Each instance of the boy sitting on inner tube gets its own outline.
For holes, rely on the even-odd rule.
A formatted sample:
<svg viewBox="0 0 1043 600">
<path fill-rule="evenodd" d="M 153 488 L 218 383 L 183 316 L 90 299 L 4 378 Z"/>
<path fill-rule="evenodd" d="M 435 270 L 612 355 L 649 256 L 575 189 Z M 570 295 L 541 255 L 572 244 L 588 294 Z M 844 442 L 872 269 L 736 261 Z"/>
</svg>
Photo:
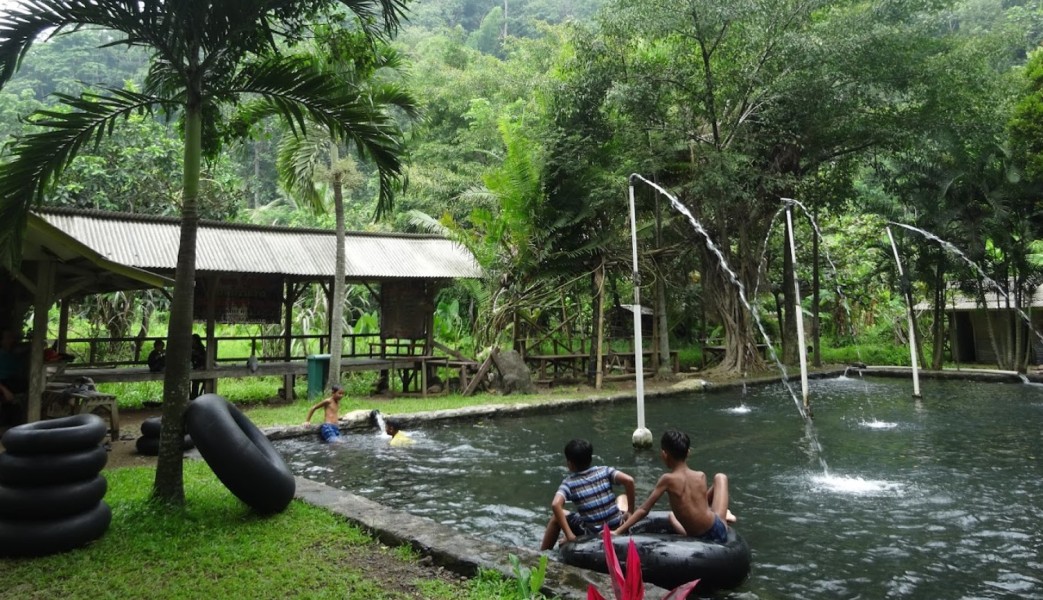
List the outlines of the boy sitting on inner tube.
<svg viewBox="0 0 1043 600">
<path fill-rule="evenodd" d="M 727 475 L 721 473 L 715 474 L 713 486 L 708 488 L 705 472 L 691 470 L 686 463 L 690 449 L 690 441 L 687 434 L 671 429 L 663 433 L 661 440 L 661 458 L 670 471 L 660 477 L 650 497 L 620 526 L 613 533 L 622 534 L 647 515 L 664 492 L 668 495 L 671 508 L 670 522 L 677 534 L 700 538 L 723 544 L 727 542 L 727 529 L 725 522 L 735 521 L 728 508 L 729 496 Z"/>
<path fill-rule="evenodd" d="M 314 413 L 320 408 L 324 408 L 324 423 L 320 426 L 319 433 L 321 439 L 325 442 L 335 442 L 340 441 L 340 430 L 338 426 L 339 412 L 339 401 L 344 397 L 345 393 L 341 385 L 334 384 L 331 388 L 331 396 L 312 406 L 308 414 L 305 423 L 309 424 Z"/>
<path fill-rule="evenodd" d="M 626 510 L 635 503 L 635 490 L 633 478 L 627 474 L 607 466 L 591 466 L 593 450 L 591 444 L 583 439 L 573 439 L 563 448 L 569 472 L 555 493 L 551 506 L 553 515 L 548 523 L 541 544 L 541 550 L 549 550 L 557 543 L 560 533 L 564 532 L 566 542 L 571 542 L 581 535 L 598 534 L 606 523 L 611 528 L 618 526 L 627 519 Z M 613 491 L 613 484 L 623 485 L 625 496 L 616 497 Z M 573 513 L 564 509 L 565 500 L 573 502 L 577 512 Z"/>
</svg>

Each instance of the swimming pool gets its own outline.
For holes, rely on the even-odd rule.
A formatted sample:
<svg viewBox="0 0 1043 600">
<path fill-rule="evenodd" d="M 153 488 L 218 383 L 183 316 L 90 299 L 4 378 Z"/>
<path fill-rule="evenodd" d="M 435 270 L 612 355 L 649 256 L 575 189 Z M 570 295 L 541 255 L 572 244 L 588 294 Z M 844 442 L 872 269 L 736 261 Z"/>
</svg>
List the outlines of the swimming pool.
<svg viewBox="0 0 1043 600">
<path fill-rule="evenodd" d="M 657 437 L 669 425 L 687 431 L 693 439 L 691 466 L 709 472 L 729 473 L 737 527 L 754 551 L 751 579 L 724 598 L 1042 598 L 1043 590 L 1039 515 L 1043 513 L 1043 386 L 925 380 L 923 401 L 912 400 L 909 380 L 841 378 L 810 382 L 816 418 L 810 429 L 801 420 L 788 393 L 779 385 L 677 396 L 647 402 L 645 419 Z M 410 432 L 418 443 L 406 448 L 390 448 L 378 434 L 350 434 L 344 444 L 329 446 L 310 437 L 276 442 L 294 472 L 505 545 L 538 547 L 553 493 L 566 471 L 561 449 L 571 437 L 586 437 L 594 443 L 596 464 L 611 464 L 635 476 L 640 501 L 663 471 L 657 452 L 634 450 L 629 443 L 635 420 L 633 402 L 551 415 L 431 424 Z"/>
</svg>

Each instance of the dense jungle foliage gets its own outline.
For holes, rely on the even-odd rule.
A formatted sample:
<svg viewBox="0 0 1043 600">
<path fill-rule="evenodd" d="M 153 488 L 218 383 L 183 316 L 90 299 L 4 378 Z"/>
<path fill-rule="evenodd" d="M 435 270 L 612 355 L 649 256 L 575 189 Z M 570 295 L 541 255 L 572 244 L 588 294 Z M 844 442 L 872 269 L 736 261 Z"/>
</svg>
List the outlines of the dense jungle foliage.
<svg viewBox="0 0 1043 600">
<path fill-rule="evenodd" d="M 1003 306 L 1026 310 L 1041 275 L 1043 141 L 1043 9 L 1037 0 L 889 0 L 884 2 L 712 0 L 415 0 L 390 49 L 403 57 L 397 68 L 375 68 L 371 77 L 407 87 L 419 101 L 423 118 L 399 120 L 406 133 L 405 178 L 391 209 L 376 219 L 379 184 L 373 164 L 352 154 L 344 171 L 345 217 L 348 230 L 438 232 L 467 244 L 486 271 L 486 280 L 453 284 L 439 295 L 437 337 L 474 355 L 490 344 L 534 339 L 551 330 L 558 337 L 596 338 L 599 311 L 634 302 L 627 184 L 634 184 L 641 298 L 655 309 L 654 334 L 659 351 L 717 339 L 725 348 L 721 369 L 741 372 L 758 369 L 762 326 L 790 363 L 796 361 L 796 311 L 806 314 L 816 359 L 855 359 L 830 350 L 841 346 L 888 347 L 906 343 L 905 309 L 912 300 L 925 364 L 941 366 L 952 333 L 941 313 L 957 293 L 985 302 L 992 282 L 1003 290 Z M 98 145 L 84 147 L 45 199 L 46 205 L 179 215 L 183 155 L 179 115 L 133 114 Z M 243 138 L 222 131 L 223 150 L 205 161 L 200 213 L 209 219 L 333 228 L 332 191 L 317 177 L 318 212 L 285 185 L 280 162 L 288 128 L 272 119 Z M 110 32 L 88 29 L 33 45 L 17 75 L 0 92 L 0 135 L 7 142 L 34 130 L 34 111 L 50 109 L 61 94 L 78 95 L 88 86 L 140 90 L 151 57 L 143 51 L 108 45 Z M 114 336 L 154 326 L 167 301 L 153 293 L 132 301 L 124 295 L 85 299 L 79 311 Z M 995 327 L 1016 330 L 1017 343 L 998 355 L 1000 366 L 1023 369 L 1039 339 L 1014 311 Z M 348 328 L 371 326 L 375 307 L 367 290 L 350 288 L 344 313 Z M 301 298 L 302 327 L 325 331 L 325 296 L 318 292 Z M 334 54 L 332 39 L 318 25 L 305 43 Z M 787 206 L 795 223 L 795 265 L 783 231 Z M 890 222 L 907 277 L 898 276 L 886 228 Z M 967 261 L 903 224 L 935 234 L 966 254 Z"/>
</svg>

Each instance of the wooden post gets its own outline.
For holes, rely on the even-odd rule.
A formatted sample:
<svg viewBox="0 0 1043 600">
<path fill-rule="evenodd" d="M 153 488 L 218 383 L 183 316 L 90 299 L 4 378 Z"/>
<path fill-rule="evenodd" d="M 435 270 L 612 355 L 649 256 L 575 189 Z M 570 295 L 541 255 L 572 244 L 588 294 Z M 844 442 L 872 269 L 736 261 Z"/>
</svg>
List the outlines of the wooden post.
<svg viewBox="0 0 1043 600">
<path fill-rule="evenodd" d="M 57 349 L 59 353 L 67 353 L 68 324 L 69 318 L 69 301 L 67 297 L 60 300 L 60 306 L 59 325 L 57 341 Z"/>
<path fill-rule="evenodd" d="M 291 359 L 292 332 L 293 314 L 293 306 L 295 298 L 295 285 L 292 281 L 286 280 L 284 288 L 284 361 L 289 363 Z M 295 381 L 294 375 L 287 373 L 284 377 L 284 400 L 287 402 L 292 402 L 294 398 L 294 392 L 293 388 Z"/>
<path fill-rule="evenodd" d="M 494 347 L 485 361 L 481 365 L 469 384 L 462 393 L 463 396 L 471 396 L 476 390 L 481 381 L 486 375 L 494 363 L 495 356 L 499 353 L 498 347 Z"/>
<path fill-rule="evenodd" d="M 217 350 L 216 331 L 216 300 L 217 290 L 220 280 L 218 275 L 208 277 L 205 314 L 206 322 L 205 328 L 206 342 L 206 356 L 204 369 L 209 370 L 215 366 Z M 206 393 L 217 393 L 217 379 L 204 379 L 203 388 Z"/>
<path fill-rule="evenodd" d="M 53 302 L 53 295 L 55 266 L 53 262 L 44 260 L 37 263 L 36 283 L 34 297 L 34 314 L 29 366 L 29 383 L 27 413 L 27 422 L 39 421 L 42 417 L 42 397 L 45 387 L 45 375 L 43 359 L 49 320 L 48 312 Z"/>
</svg>

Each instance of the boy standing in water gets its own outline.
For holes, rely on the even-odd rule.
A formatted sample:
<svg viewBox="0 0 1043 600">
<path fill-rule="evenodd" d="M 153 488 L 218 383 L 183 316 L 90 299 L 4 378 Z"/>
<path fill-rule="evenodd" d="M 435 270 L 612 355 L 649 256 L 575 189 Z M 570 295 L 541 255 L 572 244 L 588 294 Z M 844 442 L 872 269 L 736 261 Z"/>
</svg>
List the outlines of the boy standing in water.
<svg viewBox="0 0 1043 600">
<path fill-rule="evenodd" d="M 708 488 L 705 473 L 690 469 L 686 462 L 690 449 L 690 440 L 686 433 L 671 429 L 666 431 L 661 438 L 661 458 L 670 471 L 660 477 L 650 497 L 620 526 L 613 533 L 622 534 L 647 515 L 664 492 L 668 495 L 672 512 L 669 520 L 678 534 L 702 538 L 722 544 L 727 542 L 727 529 L 725 522 L 735 520 L 728 510 L 729 496 L 727 475 L 721 473 L 715 474 L 713 486 Z"/>
<path fill-rule="evenodd" d="M 551 504 L 553 515 L 547 525 L 540 550 L 549 550 L 557 543 L 560 533 L 564 533 L 566 542 L 574 541 L 580 535 L 597 534 L 606 523 L 610 528 L 617 527 L 626 519 L 628 507 L 633 506 L 635 499 L 634 479 L 627 474 L 607 466 L 591 466 L 593 450 L 589 442 L 582 439 L 573 439 L 563 448 L 570 474 L 565 477 L 555 494 Z M 613 491 L 613 484 L 623 485 L 625 496 L 616 497 Z M 572 501 L 576 508 L 576 512 L 565 511 L 564 506 L 566 501 Z"/>
<path fill-rule="evenodd" d="M 312 406 L 308 414 L 304 424 L 309 424 L 314 413 L 320 408 L 324 408 L 324 422 L 320 427 L 319 434 L 321 439 L 325 442 L 335 442 L 340 440 L 340 431 L 338 426 L 339 412 L 339 401 L 344 397 L 345 393 L 341 385 L 334 384 L 331 388 L 331 396 Z"/>
</svg>

